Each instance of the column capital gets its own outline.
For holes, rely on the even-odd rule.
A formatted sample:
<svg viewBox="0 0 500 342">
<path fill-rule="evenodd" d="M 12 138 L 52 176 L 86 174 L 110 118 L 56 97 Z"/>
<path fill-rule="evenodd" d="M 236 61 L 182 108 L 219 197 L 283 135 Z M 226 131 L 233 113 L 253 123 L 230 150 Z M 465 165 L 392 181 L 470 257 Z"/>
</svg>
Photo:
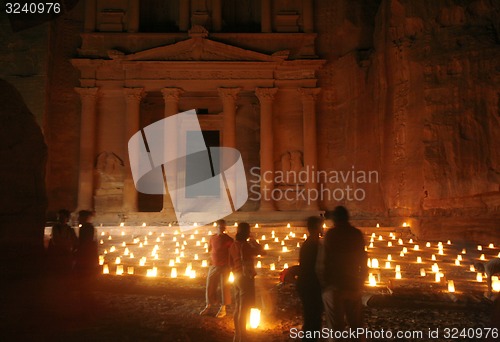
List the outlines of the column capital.
<svg viewBox="0 0 500 342">
<path fill-rule="evenodd" d="M 260 102 L 267 101 L 271 101 L 275 98 L 274 97 L 278 90 L 278 88 L 268 87 L 270 88 L 256 88 L 255 93 L 258 98 Z"/>
<path fill-rule="evenodd" d="M 302 98 L 302 100 L 309 100 L 313 101 L 317 100 L 319 94 L 321 90 L 321 88 L 299 88 L 297 89 Z"/>
<path fill-rule="evenodd" d="M 241 91 L 241 88 L 218 88 L 218 93 L 220 98 L 224 101 L 228 99 L 236 100 L 239 92 Z"/>
<path fill-rule="evenodd" d="M 95 99 L 97 96 L 99 88 L 97 87 L 74 87 L 75 91 L 79 94 L 82 99 Z"/>
<path fill-rule="evenodd" d="M 146 94 L 144 90 L 144 88 L 124 88 L 123 91 L 127 101 L 134 101 L 134 100 L 139 102 L 144 98 Z"/>
<path fill-rule="evenodd" d="M 181 88 L 177 88 L 174 87 L 170 88 L 165 88 L 161 89 L 161 92 L 165 101 L 179 101 L 180 95 L 184 92 Z"/>
</svg>

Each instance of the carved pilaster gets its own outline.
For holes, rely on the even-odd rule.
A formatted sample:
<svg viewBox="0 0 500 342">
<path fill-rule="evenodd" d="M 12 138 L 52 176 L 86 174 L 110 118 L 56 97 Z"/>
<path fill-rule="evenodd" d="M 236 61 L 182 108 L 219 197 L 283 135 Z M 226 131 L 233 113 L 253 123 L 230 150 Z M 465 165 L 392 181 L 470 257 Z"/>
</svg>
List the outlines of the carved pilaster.
<svg viewBox="0 0 500 342">
<path fill-rule="evenodd" d="M 123 91 L 126 102 L 126 136 L 127 142 L 140 128 L 140 104 L 145 95 L 144 88 L 125 88 Z M 124 212 L 138 212 L 138 194 L 133 181 L 129 158 L 127 152 L 125 160 L 125 172 L 123 196 L 123 208 Z"/>
<path fill-rule="evenodd" d="M 94 176 L 94 166 L 96 139 L 96 105 L 98 92 L 98 88 L 93 87 L 91 88 L 75 88 L 76 92 L 80 95 L 81 101 L 80 145 L 79 168 L 78 206 L 76 210 L 89 210 L 93 208 Z"/>
<path fill-rule="evenodd" d="M 236 102 L 238 94 L 242 88 L 219 88 L 218 93 L 222 101 L 223 105 L 224 116 L 223 141 L 223 146 L 228 147 L 236 147 L 236 123 L 235 119 L 236 115 Z"/>
<path fill-rule="evenodd" d="M 305 169 L 309 174 L 307 178 L 309 182 L 305 185 L 306 189 L 306 194 L 311 194 L 312 199 L 308 200 L 308 207 L 305 209 L 314 210 L 318 210 L 319 206 L 317 200 L 318 196 L 315 196 L 314 191 L 318 191 L 318 185 L 313 173 L 317 172 L 317 142 L 316 113 L 315 107 L 317 98 L 321 88 L 299 88 L 298 91 L 301 96 L 303 109 L 303 130 L 304 152 L 304 163 Z"/>
<path fill-rule="evenodd" d="M 263 211 L 272 210 L 276 210 L 271 196 L 274 186 L 274 158 L 273 153 L 274 149 L 273 142 L 273 128 L 272 124 L 273 118 L 273 101 L 278 89 L 276 88 L 257 88 L 255 93 L 258 98 L 261 105 L 260 126 L 260 156 L 261 178 L 261 198 L 259 210 Z"/>
</svg>

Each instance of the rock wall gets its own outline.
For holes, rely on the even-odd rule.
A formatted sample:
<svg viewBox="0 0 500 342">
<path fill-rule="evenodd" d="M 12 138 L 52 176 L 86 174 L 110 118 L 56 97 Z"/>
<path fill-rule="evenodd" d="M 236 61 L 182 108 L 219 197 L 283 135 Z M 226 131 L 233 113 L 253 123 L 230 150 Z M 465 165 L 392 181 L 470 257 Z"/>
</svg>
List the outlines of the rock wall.
<svg viewBox="0 0 500 342">
<path fill-rule="evenodd" d="M 423 238 L 445 238 L 478 240 L 500 239 L 499 212 L 500 191 L 499 172 L 500 113 L 499 42 L 500 3 L 493 1 L 390 1 L 380 1 L 376 9 L 363 2 L 334 1 L 317 3 L 319 42 L 322 56 L 327 56 L 329 62 L 321 74 L 323 93 L 321 116 L 326 128 L 322 132 L 321 158 L 326 166 L 344 170 L 355 164 L 356 168 L 380 170 L 381 186 L 367 189 L 370 194 L 364 202 L 347 203 L 358 217 L 376 214 L 388 218 L 391 225 L 410 219 L 415 233 Z M 330 202 L 325 207 L 336 205 Z"/>
</svg>

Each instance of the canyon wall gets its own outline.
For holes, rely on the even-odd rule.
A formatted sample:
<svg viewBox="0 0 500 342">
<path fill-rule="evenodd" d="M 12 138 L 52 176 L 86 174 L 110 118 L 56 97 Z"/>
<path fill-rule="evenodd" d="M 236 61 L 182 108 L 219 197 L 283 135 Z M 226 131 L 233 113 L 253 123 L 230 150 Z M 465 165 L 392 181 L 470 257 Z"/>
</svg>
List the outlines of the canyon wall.
<svg viewBox="0 0 500 342">
<path fill-rule="evenodd" d="M 358 218 L 381 216 L 394 226 L 408 220 L 414 232 L 422 238 L 469 240 L 500 240 L 500 191 L 500 156 L 498 147 L 500 142 L 500 43 L 499 39 L 500 3 L 493 1 L 392 1 L 382 1 L 376 6 L 354 2 L 317 2 L 320 55 L 329 61 L 321 73 L 322 96 L 321 115 L 326 128 L 322 130 L 320 153 L 325 168 L 347 169 L 353 165 L 358 169 L 380 171 L 380 185 L 367 187 L 367 198 L 361 202 L 346 203 Z M 336 203 L 324 203 L 328 207 Z"/>
</svg>

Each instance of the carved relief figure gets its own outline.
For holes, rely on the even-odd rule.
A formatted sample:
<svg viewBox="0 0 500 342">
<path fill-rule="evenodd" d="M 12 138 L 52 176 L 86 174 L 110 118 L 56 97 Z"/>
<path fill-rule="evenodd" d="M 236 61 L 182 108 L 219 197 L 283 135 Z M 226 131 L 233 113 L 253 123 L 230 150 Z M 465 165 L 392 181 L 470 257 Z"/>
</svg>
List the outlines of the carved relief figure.
<svg viewBox="0 0 500 342">
<path fill-rule="evenodd" d="M 99 189 L 108 189 L 113 188 L 122 187 L 123 177 L 123 173 L 124 163 L 115 153 L 111 152 L 103 152 L 97 156 L 96 170 L 99 175 Z"/>
</svg>

